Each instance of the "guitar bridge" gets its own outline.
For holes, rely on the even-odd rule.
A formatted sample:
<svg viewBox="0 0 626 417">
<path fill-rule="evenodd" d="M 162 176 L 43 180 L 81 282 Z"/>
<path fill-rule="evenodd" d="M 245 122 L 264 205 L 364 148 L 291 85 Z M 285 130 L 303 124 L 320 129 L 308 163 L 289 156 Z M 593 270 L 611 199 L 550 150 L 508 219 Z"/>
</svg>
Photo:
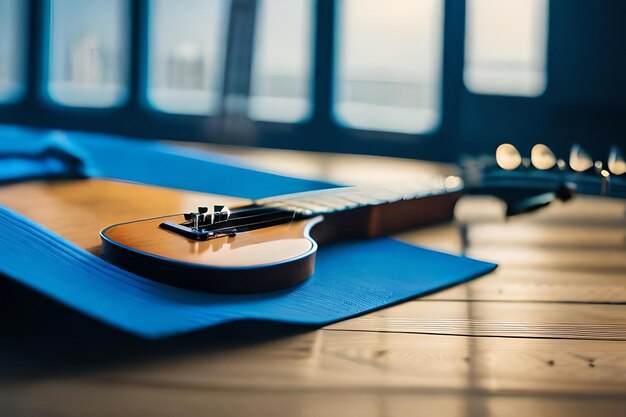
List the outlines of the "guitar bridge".
<svg viewBox="0 0 626 417">
<path fill-rule="evenodd" d="M 215 238 L 225 236 L 234 237 L 237 230 L 233 227 L 220 228 L 216 230 L 207 230 L 207 227 L 214 226 L 214 229 L 222 223 L 226 226 L 230 216 L 231 212 L 226 205 L 214 205 L 212 214 L 208 212 L 208 207 L 198 207 L 197 212 L 191 212 L 183 214 L 186 223 L 180 224 L 170 221 L 161 223 L 159 227 L 179 234 L 190 239 L 203 241 L 211 238 Z"/>
<path fill-rule="evenodd" d="M 179 223 L 168 221 L 160 224 L 159 227 L 176 233 L 189 239 L 200 241 L 226 236 L 233 237 L 239 233 L 265 228 L 293 221 L 301 218 L 298 213 L 278 208 L 252 205 L 236 209 L 232 214 L 228 208 L 220 205 L 214 207 L 214 212 L 210 215 L 206 207 L 199 207 L 198 212 L 184 213 L 185 222 Z"/>
<path fill-rule="evenodd" d="M 227 228 L 211 231 L 204 229 L 186 225 L 187 224 L 180 224 L 169 221 L 160 224 L 159 227 L 179 234 L 189 239 L 203 241 L 214 238 L 223 237 L 235 237 L 237 232 L 235 228 Z"/>
</svg>

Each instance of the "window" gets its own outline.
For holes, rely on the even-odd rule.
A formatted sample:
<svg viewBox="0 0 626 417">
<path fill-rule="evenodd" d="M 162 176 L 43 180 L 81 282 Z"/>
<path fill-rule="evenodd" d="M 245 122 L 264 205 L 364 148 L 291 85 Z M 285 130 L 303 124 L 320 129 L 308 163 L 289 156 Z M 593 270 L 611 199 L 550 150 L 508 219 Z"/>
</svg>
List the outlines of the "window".
<svg viewBox="0 0 626 417">
<path fill-rule="evenodd" d="M 0 3 L 0 102 L 8 102 L 13 101 L 18 98 L 23 89 L 23 56 L 22 51 L 24 50 L 23 27 L 25 12 L 24 2 L 21 0 L 2 0 Z"/>
<path fill-rule="evenodd" d="M 50 19 L 51 41 L 50 46 L 48 92 L 51 98 L 59 103 L 71 106 L 90 107 L 107 107 L 121 104 L 127 96 L 127 49 L 128 3 L 124 0 L 51 0 Z"/>
<path fill-rule="evenodd" d="M 342 0 L 339 4 L 337 65 L 335 79 L 336 84 L 334 111 L 339 121 L 349 126 L 364 129 L 410 133 L 424 133 L 437 127 L 440 117 L 443 5 L 443 0 L 389 0 L 382 2 L 378 0 Z"/>
<path fill-rule="evenodd" d="M 226 0 L 153 0 L 150 4 L 150 26 L 148 99 L 155 108 L 172 113 L 195 114 L 210 114 L 216 112 L 220 102 L 224 57 L 230 2 Z"/>
<path fill-rule="evenodd" d="M 548 0 L 467 0 L 466 48 L 464 78 L 467 88 L 474 93 L 526 96 L 538 96 L 546 89 L 546 59 Z"/>
<path fill-rule="evenodd" d="M 313 0 L 260 0 L 257 4 L 257 12 L 251 86 L 248 114 L 252 119 L 285 122 L 297 122 L 305 118 L 311 112 L 311 58 L 313 54 L 312 41 Z"/>
</svg>

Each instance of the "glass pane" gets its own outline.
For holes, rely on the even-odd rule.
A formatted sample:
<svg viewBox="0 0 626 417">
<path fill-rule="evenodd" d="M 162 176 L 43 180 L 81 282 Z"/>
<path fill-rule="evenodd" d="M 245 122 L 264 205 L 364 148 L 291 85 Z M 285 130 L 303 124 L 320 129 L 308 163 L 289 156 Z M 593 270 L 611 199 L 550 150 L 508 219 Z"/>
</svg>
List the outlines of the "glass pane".
<svg viewBox="0 0 626 417">
<path fill-rule="evenodd" d="M 310 113 L 311 107 L 310 91 L 311 77 L 313 0 L 260 0 L 257 4 L 257 16 L 255 32 L 255 44 L 248 115 L 253 119 L 284 122 L 294 122 L 302 120 Z"/>
<path fill-rule="evenodd" d="M 60 103 L 73 106 L 96 107 L 107 107 L 120 104 L 127 96 L 126 82 L 127 78 L 127 42 L 128 4 L 126 0 L 51 0 L 51 35 L 48 92 L 52 99 Z"/>
<path fill-rule="evenodd" d="M 363 129 L 413 133 L 430 131 L 438 125 L 440 116 L 441 67 L 443 16 L 443 0 L 388 0 L 383 2 L 379 0 L 342 0 L 339 5 L 338 49 L 336 79 L 335 113 L 340 121 L 347 125 Z"/>
<path fill-rule="evenodd" d="M 546 50 L 548 26 L 548 0 L 467 0 L 466 51 L 464 77 L 467 88 L 477 93 L 530 96 L 540 95 L 546 89 Z"/>
<path fill-rule="evenodd" d="M 8 102 L 17 99 L 20 94 L 23 90 L 23 55 L 24 47 L 23 26 L 25 14 L 25 2 L 21 0 L 0 0 L 0 102 Z"/>
<path fill-rule="evenodd" d="M 207 114 L 214 113 L 219 105 L 228 19 L 230 0 L 152 0 L 151 4 L 150 61 L 148 99 L 154 107 L 172 113 L 197 114 Z"/>
</svg>

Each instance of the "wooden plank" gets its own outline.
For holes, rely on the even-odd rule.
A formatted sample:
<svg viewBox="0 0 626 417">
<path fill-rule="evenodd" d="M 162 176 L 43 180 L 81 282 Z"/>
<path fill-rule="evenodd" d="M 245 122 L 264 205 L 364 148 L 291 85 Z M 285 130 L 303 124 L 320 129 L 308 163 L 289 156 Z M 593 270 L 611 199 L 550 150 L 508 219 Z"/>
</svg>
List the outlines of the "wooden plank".
<svg viewBox="0 0 626 417">
<path fill-rule="evenodd" d="M 0 187 L 0 204 L 23 215 L 75 244 L 96 254 L 100 254 L 101 249 L 100 230 L 115 223 L 184 212 L 192 210 L 199 206 L 208 206 L 221 203 L 233 207 L 249 204 L 250 200 L 138 184 L 127 182 L 102 179 L 87 179 L 83 180 L 32 181 Z"/>
<path fill-rule="evenodd" d="M 502 203 L 486 198 L 465 196 L 456 211 L 460 221 L 468 224 L 469 254 L 501 263 L 500 269 L 487 277 L 428 297 L 428 301 L 410 302 L 312 332 L 234 347 L 208 343 L 183 355 L 153 356 L 140 362 L 124 362 L 112 369 L 87 368 L 81 374 L 4 384 L 0 389 L 0 409 L 3 416 L 195 415 L 238 416 L 417 415 L 473 416 L 478 415 L 526 415 L 611 416 L 623 414 L 626 400 L 626 314 L 625 306 L 558 303 L 626 303 L 624 242 L 619 240 L 626 227 L 623 202 L 582 198 L 504 222 Z M 405 161 L 397 177 L 391 172 L 398 169 L 397 160 L 321 155 L 302 158 L 283 158 L 297 176 L 306 172 L 335 181 L 357 184 L 414 177 L 426 166 Z M 71 209 L 85 196 L 67 191 L 35 205 L 15 192 L 27 185 L 17 185 L 14 190 L 1 193 L 0 199 L 39 221 L 66 227 L 81 219 L 68 238 L 89 249 L 100 242 L 79 239 L 85 223 L 93 224 L 90 214 Z M 397 237 L 408 242 L 455 253 L 464 250 L 458 225 L 450 224 L 405 233 Z M 130 212 L 117 204 L 117 193 L 112 191 L 98 207 L 108 215 L 123 219 Z M 132 210 L 153 216 L 151 201 L 163 199 L 155 193 L 150 199 L 138 198 Z M 67 205 L 70 210 L 51 220 L 41 208 L 50 203 Z M 268 152 L 265 164 L 275 169 L 276 154 Z M 197 204 L 191 195 L 183 201 L 185 207 Z M 250 152 L 250 160 L 263 161 L 257 151 Z"/>
<path fill-rule="evenodd" d="M 624 274 L 626 277 L 626 252 L 622 249 L 598 249 L 594 250 L 588 249 L 523 247 L 519 246 L 510 247 L 497 246 L 482 246 L 469 248 L 466 253 L 470 256 L 498 263 L 501 267 L 514 268 L 571 271 Z"/>
<path fill-rule="evenodd" d="M 462 301 L 519 301 L 542 302 L 588 303 L 626 303 L 626 278 L 621 272 L 606 273 L 571 271 L 566 272 L 532 269 L 500 267 L 490 274 L 465 284 L 459 285 L 423 298 L 427 300 Z"/>
<path fill-rule="evenodd" d="M 601 226 L 540 224 L 519 222 L 512 222 L 508 224 L 502 223 L 487 223 L 470 225 L 468 229 L 468 240 L 471 247 L 513 246 L 517 247 L 524 246 L 531 246 L 536 248 L 587 249 L 605 249 L 626 251 L 626 226 Z"/>
<path fill-rule="evenodd" d="M 323 416 L 398 417 L 439 415 L 449 417 L 467 417 L 489 415 L 505 415 L 511 417 L 526 417 L 530 415 L 585 417 L 617 416 L 622 414 L 626 404 L 626 399 L 613 397 L 607 398 L 593 398 L 570 396 L 469 395 L 423 392 L 414 390 L 393 392 L 386 391 L 376 392 L 285 392 L 206 390 L 193 390 L 105 384 L 95 382 L 54 380 L 22 387 L 9 388 L 0 393 L 0 404 L 4 417 L 38 416 L 42 417 L 63 416 L 69 417 L 186 416 L 238 417 L 243 416 L 266 417 L 295 416 L 310 417 Z"/>
<path fill-rule="evenodd" d="M 393 236 L 396 239 L 410 244 L 455 254 L 459 254 L 463 252 L 462 236 L 458 225 L 451 223 L 436 225 L 422 228 L 397 234 Z"/>
<path fill-rule="evenodd" d="M 622 396 L 626 389 L 626 343 L 610 341 L 473 337 L 351 331 L 343 331 L 325 330 L 237 349 L 202 352 L 141 363 L 115 370 L 103 371 L 86 375 L 85 379 L 104 383 L 163 388 L 174 388 L 213 391 L 217 390 L 283 392 L 392 392 L 412 390 L 463 395 L 478 393 L 517 393 L 527 395 L 551 395 Z"/>
<path fill-rule="evenodd" d="M 626 341 L 626 306 L 621 305 L 591 304 L 560 304 L 521 302 L 517 303 L 503 302 L 438 302 L 418 300 L 378 311 L 356 318 L 331 325 L 328 329 L 460 335 L 474 336 L 526 337 L 533 338 L 560 338 Z"/>
<path fill-rule="evenodd" d="M 536 244 L 521 245 L 515 243 L 517 237 L 512 233 L 498 239 L 507 239 L 511 243 L 499 241 L 472 245 L 464 251 L 469 256 L 497 263 L 510 269 L 537 269 L 550 270 L 579 271 L 603 273 L 621 273 L 626 277 L 626 246 L 617 244 L 619 237 L 614 237 L 611 246 L 602 245 L 594 248 L 572 239 L 568 245 L 556 245 L 544 247 Z M 456 254 L 463 254 L 463 241 L 461 232 L 455 224 L 446 224 L 398 234 L 394 237 L 404 242 L 433 249 Z M 566 236 L 554 239 L 566 239 Z M 502 233 L 506 233 L 506 229 L 502 229 Z"/>
<path fill-rule="evenodd" d="M 544 209 L 533 213 L 529 215 L 520 216 L 518 222 L 527 221 L 536 223 L 557 224 L 581 224 L 602 226 L 605 225 L 626 225 L 626 201 L 617 199 L 611 199 L 603 197 L 581 196 L 580 195 L 567 202 L 556 202 Z"/>
<path fill-rule="evenodd" d="M 549 206 L 538 211 L 513 217 L 507 220 L 522 223 L 532 223 L 569 225 L 622 226 L 626 225 L 626 202 L 622 200 L 604 198 L 600 197 L 577 196 L 573 199 L 564 203 L 559 201 L 553 203 Z M 463 198 L 459 203 L 455 212 L 456 218 L 465 223 L 482 223 L 505 222 L 505 204 L 494 197 L 482 196 L 469 196 Z"/>
<path fill-rule="evenodd" d="M 589 249 L 589 256 L 595 256 L 598 251 L 608 250 L 610 254 L 626 259 L 626 222 L 598 224 L 585 224 L 561 222 L 550 223 L 533 220 L 538 218 L 534 214 L 513 218 L 506 222 L 501 219 L 469 222 L 465 233 L 458 223 L 445 224 L 406 232 L 393 236 L 399 240 L 413 244 L 454 253 L 461 253 L 463 249 L 463 238 L 472 251 L 489 256 L 489 252 L 504 249 L 499 253 L 494 253 L 493 259 L 498 261 L 498 256 L 504 253 L 506 258 L 511 258 L 505 253 L 508 248 L 541 251 L 548 249 L 555 250 L 554 254 L 559 257 L 559 251 L 575 250 L 579 253 Z M 566 259 L 569 253 L 565 253 Z"/>
</svg>

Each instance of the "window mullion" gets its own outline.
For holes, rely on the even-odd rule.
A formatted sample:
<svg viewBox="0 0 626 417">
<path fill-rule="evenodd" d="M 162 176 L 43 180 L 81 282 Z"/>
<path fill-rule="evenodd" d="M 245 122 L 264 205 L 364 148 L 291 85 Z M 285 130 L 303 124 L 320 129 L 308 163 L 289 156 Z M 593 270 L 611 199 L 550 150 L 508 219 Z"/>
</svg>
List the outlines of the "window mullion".
<svg viewBox="0 0 626 417">
<path fill-rule="evenodd" d="M 227 48 L 224 75 L 222 109 L 222 113 L 226 115 L 245 115 L 247 111 L 247 98 L 249 94 L 254 40 L 254 29 L 255 23 L 256 1 L 252 0 L 233 0 L 228 31 Z"/>
</svg>

